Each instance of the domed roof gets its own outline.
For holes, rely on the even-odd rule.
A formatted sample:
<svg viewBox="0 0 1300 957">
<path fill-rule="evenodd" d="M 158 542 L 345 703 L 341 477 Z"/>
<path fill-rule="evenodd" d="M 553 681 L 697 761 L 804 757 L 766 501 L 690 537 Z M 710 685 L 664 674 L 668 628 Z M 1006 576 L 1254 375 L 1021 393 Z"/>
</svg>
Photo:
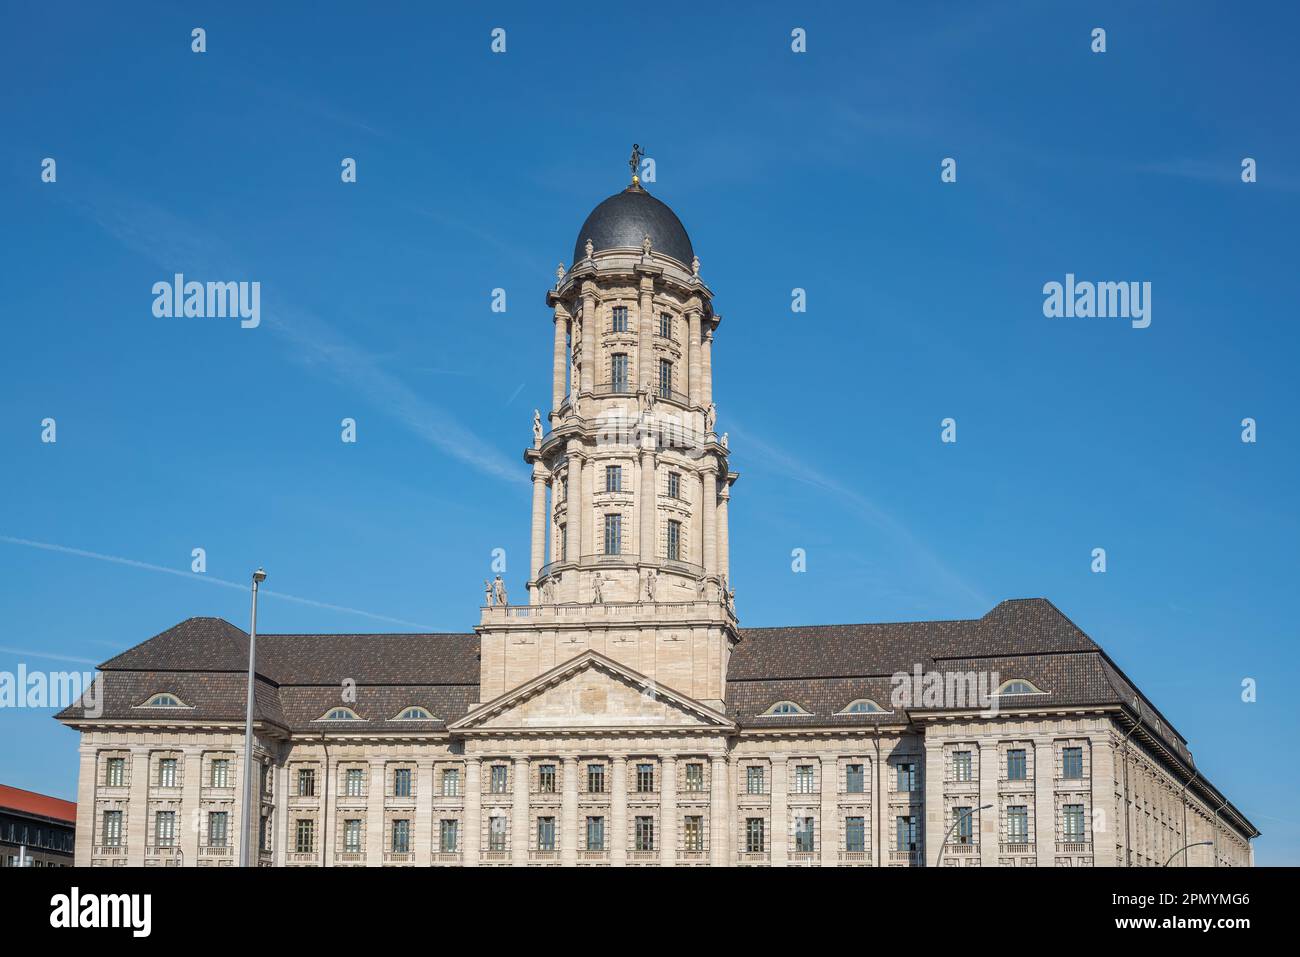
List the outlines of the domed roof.
<svg viewBox="0 0 1300 957">
<path fill-rule="evenodd" d="M 601 202 L 587 218 L 579 232 L 575 245 L 573 264 L 586 258 L 585 243 L 590 239 L 596 252 L 616 247 L 639 247 L 647 234 L 651 239 L 654 251 L 667 255 L 689 266 L 694 256 L 692 243 L 684 227 L 672 209 L 639 186 L 633 185 Z"/>
</svg>

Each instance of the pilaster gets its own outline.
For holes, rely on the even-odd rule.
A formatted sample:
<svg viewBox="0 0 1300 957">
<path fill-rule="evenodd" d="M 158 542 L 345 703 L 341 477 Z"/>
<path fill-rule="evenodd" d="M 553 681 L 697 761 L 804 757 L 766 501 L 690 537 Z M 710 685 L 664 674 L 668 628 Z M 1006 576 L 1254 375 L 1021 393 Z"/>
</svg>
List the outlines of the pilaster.
<svg viewBox="0 0 1300 957">
<path fill-rule="evenodd" d="M 566 756 L 563 760 L 563 777 L 560 846 L 560 858 L 563 866 L 575 866 L 577 862 L 578 840 L 578 812 L 579 770 L 577 758 L 573 756 Z"/>
<path fill-rule="evenodd" d="M 478 866 L 480 857 L 482 817 L 482 798 L 481 759 L 476 755 L 466 754 L 465 759 L 464 823 L 462 836 L 463 862 L 464 866 Z"/>
<path fill-rule="evenodd" d="M 611 765 L 610 833 L 607 842 L 609 849 L 611 865 L 618 866 L 626 864 L 628 845 L 627 822 L 627 757 L 620 755 L 612 758 Z"/>
<path fill-rule="evenodd" d="M 385 765 L 383 760 L 372 760 L 369 765 L 369 779 L 367 791 L 366 836 L 366 866 L 382 866 L 385 853 L 384 832 Z"/>
<path fill-rule="evenodd" d="M 783 754 L 774 754 L 772 758 L 771 805 L 771 847 L 770 860 L 772 867 L 785 866 L 788 860 L 788 852 L 791 836 L 791 820 L 788 808 L 788 756 Z"/>
<path fill-rule="evenodd" d="M 676 866 L 678 819 L 676 758 L 672 756 L 664 756 L 661 763 L 660 840 L 660 866 Z"/>
<path fill-rule="evenodd" d="M 1001 805 L 998 788 L 999 773 L 997 741 L 980 741 L 978 754 L 979 790 L 979 801 L 977 806 L 992 805 L 988 810 L 978 812 L 981 867 L 997 867 L 999 858 L 1001 837 L 1000 825 L 1001 817 Z"/>
<path fill-rule="evenodd" d="M 820 858 L 823 866 L 838 866 L 838 855 L 841 842 L 838 804 L 839 776 L 837 757 L 824 755 L 821 759 L 820 776 Z"/>
<path fill-rule="evenodd" d="M 1056 846 L 1055 795 L 1054 784 L 1055 768 L 1053 740 L 1038 738 L 1034 742 L 1035 839 L 1037 867 L 1054 867 Z"/>
<path fill-rule="evenodd" d="M 514 779 L 512 797 L 511 839 L 512 861 L 516 866 L 528 863 L 531 830 L 529 792 L 530 788 L 529 761 L 527 757 L 515 757 L 513 767 Z"/>
<path fill-rule="evenodd" d="M 147 746 L 131 752 L 131 774 L 124 840 L 127 844 L 127 866 L 140 867 L 144 864 L 146 844 L 150 844 L 152 839 L 148 832 L 149 781 L 150 763 Z"/>
</svg>

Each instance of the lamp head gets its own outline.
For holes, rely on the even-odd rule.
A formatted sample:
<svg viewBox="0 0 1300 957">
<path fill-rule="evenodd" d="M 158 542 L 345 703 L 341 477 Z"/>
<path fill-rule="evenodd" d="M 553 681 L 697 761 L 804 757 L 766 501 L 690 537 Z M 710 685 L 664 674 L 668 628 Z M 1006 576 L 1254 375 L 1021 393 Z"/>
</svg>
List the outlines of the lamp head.
<svg viewBox="0 0 1300 957">
<path fill-rule="evenodd" d="M 254 583 L 262 583 L 267 577 L 265 570 L 259 566 L 253 573 L 252 578 Z"/>
</svg>

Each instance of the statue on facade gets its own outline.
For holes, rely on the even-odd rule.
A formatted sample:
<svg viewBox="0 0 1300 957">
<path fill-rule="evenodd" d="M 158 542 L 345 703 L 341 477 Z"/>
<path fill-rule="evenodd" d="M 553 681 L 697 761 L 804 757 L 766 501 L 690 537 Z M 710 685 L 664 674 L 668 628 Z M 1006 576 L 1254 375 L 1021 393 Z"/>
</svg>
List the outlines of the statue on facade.
<svg viewBox="0 0 1300 957">
<path fill-rule="evenodd" d="M 700 261 L 698 256 L 693 256 L 691 266 L 693 275 L 698 278 L 700 273 Z"/>
<path fill-rule="evenodd" d="M 706 435 L 714 432 L 716 425 L 716 405 L 710 401 L 705 410 L 705 431 Z"/>
<path fill-rule="evenodd" d="M 652 568 L 646 573 L 645 586 L 646 598 L 653 603 L 657 600 L 657 574 Z"/>
<path fill-rule="evenodd" d="M 536 408 L 534 411 L 532 426 L 533 432 L 533 449 L 540 449 L 542 443 L 543 433 L 540 411 Z"/>
<path fill-rule="evenodd" d="M 724 432 L 721 437 L 720 442 L 721 446 L 725 449 L 728 449 L 729 445 L 729 433 Z"/>
<path fill-rule="evenodd" d="M 629 161 L 629 166 L 631 171 L 633 184 L 639 184 L 639 168 L 644 154 L 639 144 L 633 144 L 632 151 Z"/>
<path fill-rule="evenodd" d="M 562 284 L 565 273 L 565 268 L 563 263 L 558 263 L 556 270 L 556 289 L 558 290 Z"/>
<path fill-rule="evenodd" d="M 603 580 L 600 572 L 596 572 L 592 578 L 593 604 L 603 604 Z"/>
<path fill-rule="evenodd" d="M 652 242 L 651 238 L 647 233 L 643 237 L 642 245 L 643 257 L 649 257 L 652 249 Z"/>
<path fill-rule="evenodd" d="M 503 606 L 508 605 L 507 593 L 505 584 L 500 575 L 497 575 L 492 583 L 492 588 L 495 598 L 497 604 Z"/>
<path fill-rule="evenodd" d="M 492 584 L 489 580 L 484 580 L 485 592 L 485 604 L 488 608 L 494 606 L 495 602 L 494 594 Z"/>
<path fill-rule="evenodd" d="M 555 592 L 554 578 L 548 577 L 543 583 L 541 592 L 543 604 L 554 604 Z"/>
<path fill-rule="evenodd" d="M 589 262 L 593 258 L 594 252 L 594 245 L 591 239 L 589 237 L 585 243 L 585 252 L 586 258 Z"/>
</svg>

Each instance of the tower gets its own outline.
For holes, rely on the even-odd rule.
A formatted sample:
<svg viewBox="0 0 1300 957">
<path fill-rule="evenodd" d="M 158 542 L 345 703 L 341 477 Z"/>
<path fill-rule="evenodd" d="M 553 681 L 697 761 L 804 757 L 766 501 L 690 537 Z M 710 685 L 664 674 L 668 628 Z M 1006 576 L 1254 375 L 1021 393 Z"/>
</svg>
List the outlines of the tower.
<svg viewBox="0 0 1300 957">
<path fill-rule="evenodd" d="M 711 290 L 702 282 L 690 237 L 673 211 L 639 184 L 634 147 L 632 184 L 597 205 L 578 232 L 571 268 L 558 267 L 555 285 L 545 296 L 554 324 L 550 429 L 544 435 L 539 414 L 534 423 L 534 442 L 523 455 L 532 468 L 532 523 L 527 605 L 488 605 L 481 610 L 481 698 L 485 702 L 592 648 L 659 683 L 707 704 L 722 705 L 728 657 L 739 636 L 729 584 L 728 502 L 737 474 L 729 470 L 726 435 L 718 436 L 712 386 L 712 342 L 722 317 L 713 311 Z"/>
</svg>

